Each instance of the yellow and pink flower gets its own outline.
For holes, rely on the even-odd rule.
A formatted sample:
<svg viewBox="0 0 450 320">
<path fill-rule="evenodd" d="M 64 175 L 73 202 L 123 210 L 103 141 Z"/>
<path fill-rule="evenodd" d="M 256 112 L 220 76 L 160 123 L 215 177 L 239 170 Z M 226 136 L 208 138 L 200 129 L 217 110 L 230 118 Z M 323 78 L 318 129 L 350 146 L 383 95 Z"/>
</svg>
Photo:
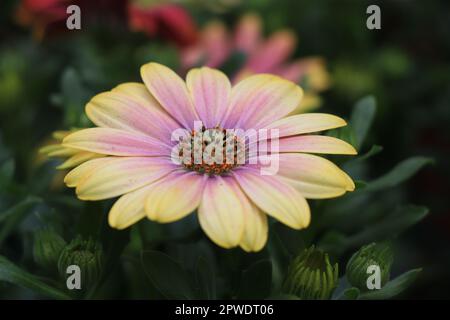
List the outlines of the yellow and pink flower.
<svg viewBox="0 0 450 320">
<path fill-rule="evenodd" d="M 71 152 L 85 152 L 95 158 L 78 165 L 66 175 L 65 184 L 75 188 L 78 198 L 92 201 L 120 197 L 110 209 L 109 224 L 116 229 L 124 229 L 144 218 L 163 223 L 176 221 L 196 211 L 200 225 L 211 240 L 224 248 L 240 247 L 247 251 L 258 251 L 266 244 L 268 233 L 268 215 L 292 228 L 301 230 L 309 225 L 311 217 L 307 199 L 335 198 L 355 189 L 353 181 L 347 174 L 330 161 L 314 154 L 356 154 L 355 149 L 347 143 L 335 138 L 317 134 L 317 132 L 345 126 L 346 121 L 333 115 L 317 113 L 301 114 L 288 116 L 300 103 L 304 92 L 297 84 L 274 75 L 264 74 L 249 76 L 233 86 L 222 72 L 206 67 L 189 70 L 185 81 L 167 67 L 151 62 L 140 69 L 143 83 L 126 83 L 94 97 L 86 106 L 86 114 L 97 127 L 79 130 L 64 137 L 62 147 Z M 279 161 L 279 169 L 276 175 L 262 175 L 260 169 L 263 164 L 237 163 L 226 165 L 202 160 L 195 165 L 173 162 L 173 153 L 179 141 L 173 139 L 174 132 L 184 129 L 189 141 L 196 133 L 194 123 L 202 121 L 205 130 L 244 129 L 261 129 L 276 130 L 279 135 L 278 148 L 270 151 Z"/>
</svg>

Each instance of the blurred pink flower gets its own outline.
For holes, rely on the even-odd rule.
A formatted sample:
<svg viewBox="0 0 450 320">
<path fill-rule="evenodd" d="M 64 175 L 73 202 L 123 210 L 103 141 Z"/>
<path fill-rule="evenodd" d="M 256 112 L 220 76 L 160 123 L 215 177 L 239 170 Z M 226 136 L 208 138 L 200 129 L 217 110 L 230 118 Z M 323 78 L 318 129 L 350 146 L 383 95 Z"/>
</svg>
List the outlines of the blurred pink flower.
<svg viewBox="0 0 450 320">
<path fill-rule="evenodd" d="M 323 58 L 317 57 L 311 57 L 293 60 L 289 60 L 295 50 L 297 43 L 296 37 L 290 30 L 282 30 L 275 32 L 265 39 L 262 34 L 262 23 L 260 17 L 254 14 L 246 14 L 238 23 L 233 34 L 230 34 L 223 23 L 216 21 L 209 23 L 202 31 L 196 44 L 189 47 L 181 52 L 181 63 L 184 70 L 201 65 L 217 68 L 222 68 L 231 62 L 235 64 L 231 76 L 234 83 L 250 75 L 258 73 L 268 73 L 275 74 L 299 84 L 305 89 L 305 98 L 302 103 L 305 108 L 311 108 L 321 103 L 317 93 L 329 88 L 330 82 Z"/>
</svg>

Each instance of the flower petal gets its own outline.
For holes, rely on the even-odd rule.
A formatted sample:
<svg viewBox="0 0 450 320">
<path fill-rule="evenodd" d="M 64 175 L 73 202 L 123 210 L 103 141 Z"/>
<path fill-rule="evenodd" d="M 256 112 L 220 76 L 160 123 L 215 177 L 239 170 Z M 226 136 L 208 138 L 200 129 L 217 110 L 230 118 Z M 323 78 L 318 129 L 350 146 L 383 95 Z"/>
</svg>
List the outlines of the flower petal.
<svg viewBox="0 0 450 320">
<path fill-rule="evenodd" d="M 112 157 L 102 157 L 104 158 L 95 159 L 85 162 L 71 170 L 65 177 L 64 180 L 65 184 L 69 187 L 76 187 L 82 180 L 86 178 L 98 168 L 100 168 L 104 166 L 115 159 Z"/>
<path fill-rule="evenodd" d="M 169 155 L 171 148 L 159 140 L 145 135 L 125 131 L 117 129 L 105 128 L 91 128 L 80 130 L 69 135 L 63 140 L 63 146 L 92 152 L 102 154 L 121 156 L 152 156 Z"/>
<path fill-rule="evenodd" d="M 239 245 L 244 231 L 244 217 L 246 208 L 241 197 L 237 194 L 240 192 L 239 187 L 230 177 L 215 176 L 208 179 L 205 188 L 200 206 L 198 212 L 198 216 L 200 225 L 209 238 L 218 245 L 225 248 L 231 248 Z"/>
<path fill-rule="evenodd" d="M 224 123 L 224 128 L 245 129 L 253 128 L 257 129 L 285 116 L 295 109 L 299 104 L 303 95 L 303 90 L 294 83 L 273 75 L 261 74 L 257 74 L 249 77 L 241 81 L 232 89 L 230 107 Z"/>
<path fill-rule="evenodd" d="M 197 113 L 205 126 L 208 128 L 212 128 L 220 124 L 220 123 L 227 111 L 229 104 L 229 99 L 231 91 L 231 85 L 226 75 L 220 71 L 206 67 L 203 67 L 198 69 L 192 69 L 187 75 L 186 82 L 194 103 Z"/>
<path fill-rule="evenodd" d="M 124 157 L 120 158 L 115 158 L 110 162 L 105 163 L 102 167 L 98 167 L 85 178 L 78 183 L 76 189 L 76 193 L 81 200 L 99 200 L 106 199 L 118 196 L 137 189 L 153 182 L 166 175 L 176 168 L 167 159 L 144 157 Z"/>
<path fill-rule="evenodd" d="M 105 156 L 99 154 L 86 151 L 78 151 L 78 153 L 72 156 L 65 161 L 60 165 L 55 168 L 60 169 L 67 169 L 75 167 L 89 160 L 91 160 L 97 158 L 103 157 Z"/>
<path fill-rule="evenodd" d="M 193 128 L 195 122 L 198 118 L 184 81 L 172 70 L 162 65 L 155 63 L 149 63 L 141 67 L 141 76 L 145 84 L 151 93 L 165 110 L 186 128 Z"/>
<path fill-rule="evenodd" d="M 240 247 L 244 250 L 248 252 L 256 252 L 261 250 L 265 245 L 267 241 L 268 235 L 268 222 L 267 215 L 262 212 L 255 204 L 251 202 L 245 194 L 240 190 L 240 197 L 245 209 L 244 208 L 245 214 L 244 219 L 245 225 L 243 234 L 240 243 Z"/>
<path fill-rule="evenodd" d="M 233 175 L 236 179 L 248 197 L 264 212 L 292 228 L 297 229 L 306 228 L 310 222 L 310 210 L 308 204 L 302 195 L 290 185 L 284 182 L 280 178 L 276 176 L 260 175 L 257 170 L 247 169 L 235 171 Z"/>
<path fill-rule="evenodd" d="M 127 83 L 119 86 L 109 92 L 105 92 L 95 96 L 86 106 L 86 114 L 97 126 L 102 127 L 120 129 L 126 131 L 140 133 L 160 139 L 162 141 L 170 141 L 171 133 L 181 126 L 165 112 L 143 84 L 135 83 Z"/>
<path fill-rule="evenodd" d="M 318 113 L 309 113 L 307 114 L 300 114 L 287 117 L 276 121 L 267 126 L 267 129 L 279 129 L 279 137 L 289 136 L 322 131 L 336 128 L 341 127 L 347 125 L 346 121 L 336 116 L 328 114 Z"/>
<path fill-rule="evenodd" d="M 115 202 L 110 211 L 108 217 L 108 221 L 110 226 L 119 230 L 124 229 L 130 226 L 145 217 L 146 215 L 144 208 L 145 202 L 146 197 L 149 192 L 151 185 L 149 185 L 138 189 L 132 192 L 126 194 L 122 196 Z"/>
<path fill-rule="evenodd" d="M 173 222 L 182 218 L 194 211 L 200 203 L 203 190 L 207 177 L 193 172 L 188 172 L 184 170 L 180 170 L 172 173 L 153 184 L 146 198 L 145 207 L 146 214 L 149 219 L 163 223 Z"/>
<path fill-rule="evenodd" d="M 255 14 L 247 14 L 240 20 L 236 29 L 235 34 L 235 41 L 236 49 L 246 53 L 249 53 L 256 49 L 261 39 L 261 20 L 259 16 Z"/>
<path fill-rule="evenodd" d="M 279 140 L 279 152 L 304 152 L 308 153 L 331 154 L 354 155 L 358 153 L 353 146 L 346 142 L 342 140 L 333 137 L 317 135 L 304 135 L 300 136 L 285 137 Z"/>
<path fill-rule="evenodd" d="M 326 159 L 318 156 L 306 154 L 293 153 L 285 154 L 279 154 L 279 170 L 278 175 L 283 177 L 283 180 L 287 182 L 299 191 L 304 197 L 312 199 L 319 199 L 336 197 L 341 195 L 348 191 L 354 190 L 354 183 L 348 175 L 333 163 Z"/>
<path fill-rule="evenodd" d="M 247 68 L 256 73 L 272 73 L 275 69 L 277 67 L 286 60 L 293 51 L 296 44 L 296 37 L 291 31 L 283 30 L 284 31 L 279 31 L 271 35 L 270 37 L 254 54 L 249 57 L 246 67 Z"/>
</svg>

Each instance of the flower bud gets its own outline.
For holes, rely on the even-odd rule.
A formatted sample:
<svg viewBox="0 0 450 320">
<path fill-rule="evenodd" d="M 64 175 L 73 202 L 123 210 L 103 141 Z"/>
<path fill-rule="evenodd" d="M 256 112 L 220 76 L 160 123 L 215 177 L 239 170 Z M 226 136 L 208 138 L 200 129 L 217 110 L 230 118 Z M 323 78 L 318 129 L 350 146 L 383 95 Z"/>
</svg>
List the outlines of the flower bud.
<svg viewBox="0 0 450 320">
<path fill-rule="evenodd" d="M 284 284 L 284 291 L 289 294 L 293 294 L 297 296 L 301 299 L 329 299 L 337 285 L 338 279 L 338 265 L 331 266 L 329 259 L 328 254 L 311 246 L 310 248 L 305 250 L 291 262 Z"/>
<path fill-rule="evenodd" d="M 389 281 L 391 266 L 393 262 L 393 253 L 389 244 L 385 243 L 372 243 L 362 247 L 352 256 L 347 264 L 346 273 L 346 277 L 351 285 L 358 288 L 362 291 L 367 291 L 367 280 L 370 275 L 368 272 L 368 268 L 373 265 L 380 267 L 380 281 L 382 286 Z"/>
<path fill-rule="evenodd" d="M 66 278 L 67 276 L 67 268 L 71 265 L 75 265 L 79 267 L 81 271 L 81 279 L 82 287 L 87 288 L 92 286 L 101 277 L 104 261 L 103 252 L 100 244 L 91 238 L 84 240 L 80 237 L 77 237 L 68 244 L 62 251 L 58 263 L 58 269 L 61 277 Z"/>
<path fill-rule="evenodd" d="M 33 250 L 34 259 L 37 265 L 42 268 L 49 272 L 57 271 L 57 265 L 60 254 L 63 249 L 66 245 L 66 243 L 63 238 L 58 235 L 57 233 L 50 229 L 44 229 L 39 231 L 35 234 L 35 238 Z"/>
</svg>

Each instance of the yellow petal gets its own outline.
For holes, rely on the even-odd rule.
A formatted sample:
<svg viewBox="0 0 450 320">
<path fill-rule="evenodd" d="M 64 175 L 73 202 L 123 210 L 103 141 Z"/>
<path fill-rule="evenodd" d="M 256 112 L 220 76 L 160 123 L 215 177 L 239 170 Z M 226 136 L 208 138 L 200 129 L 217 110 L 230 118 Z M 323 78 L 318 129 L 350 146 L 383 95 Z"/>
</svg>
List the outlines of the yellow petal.
<svg viewBox="0 0 450 320">
<path fill-rule="evenodd" d="M 75 167 L 89 160 L 91 160 L 97 158 L 103 157 L 105 156 L 99 154 L 88 152 L 83 151 L 79 151 L 78 153 L 69 158 L 63 163 L 56 168 L 59 169 L 67 169 Z"/>
<path fill-rule="evenodd" d="M 296 229 L 306 228 L 310 222 L 310 210 L 306 201 L 302 195 L 290 185 L 286 183 L 280 178 L 276 176 L 260 175 L 260 172 L 256 170 L 243 170 L 233 173 L 233 175 L 239 183 L 242 189 L 255 205 L 256 205 L 264 212 L 290 227 Z"/>
<path fill-rule="evenodd" d="M 182 218 L 194 211 L 198 206 L 200 202 L 203 190 L 207 177 L 193 172 L 188 172 L 181 170 L 172 173 L 162 179 L 151 185 L 150 191 L 147 195 L 145 206 L 145 210 L 148 218 L 161 223 L 173 222 Z"/>
<path fill-rule="evenodd" d="M 84 179 L 77 185 L 76 190 L 77 196 L 83 200 L 100 200 L 115 197 L 130 192 L 153 182 L 166 175 L 175 168 L 167 159 L 147 157 L 114 157 L 113 161 L 105 163 L 102 167 L 97 168 L 95 171 L 90 173 L 88 177 Z"/>
<path fill-rule="evenodd" d="M 267 126 L 267 129 L 278 129 L 280 137 L 296 135 L 323 131 L 340 127 L 347 125 L 346 121 L 336 116 L 328 114 L 320 113 L 310 113 L 306 114 L 302 114 L 290 116 L 276 121 Z"/>
<path fill-rule="evenodd" d="M 73 169 L 65 176 L 64 180 L 65 184 L 69 187 L 76 187 L 82 180 L 86 178 L 98 168 L 102 167 L 115 159 L 112 157 L 103 157 L 105 158 L 94 159 L 86 162 L 80 165 Z"/>
<path fill-rule="evenodd" d="M 140 220 L 146 216 L 144 208 L 145 202 L 146 197 L 151 187 L 152 186 L 146 186 L 124 195 L 119 198 L 112 207 L 109 213 L 108 218 L 109 225 L 112 227 L 120 230 L 128 227 Z"/>
<path fill-rule="evenodd" d="M 244 223 L 245 207 L 241 199 L 238 195 L 239 189 L 238 185 L 229 177 L 223 178 L 219 176 L 208 178 L 208 180 L 198 212 L 198 216 L 200 225 L 209 238 L 218 245 L 225 248 L 230 248 L 238 246 L 241 240 L 244 230 Z"/>
</svg>

